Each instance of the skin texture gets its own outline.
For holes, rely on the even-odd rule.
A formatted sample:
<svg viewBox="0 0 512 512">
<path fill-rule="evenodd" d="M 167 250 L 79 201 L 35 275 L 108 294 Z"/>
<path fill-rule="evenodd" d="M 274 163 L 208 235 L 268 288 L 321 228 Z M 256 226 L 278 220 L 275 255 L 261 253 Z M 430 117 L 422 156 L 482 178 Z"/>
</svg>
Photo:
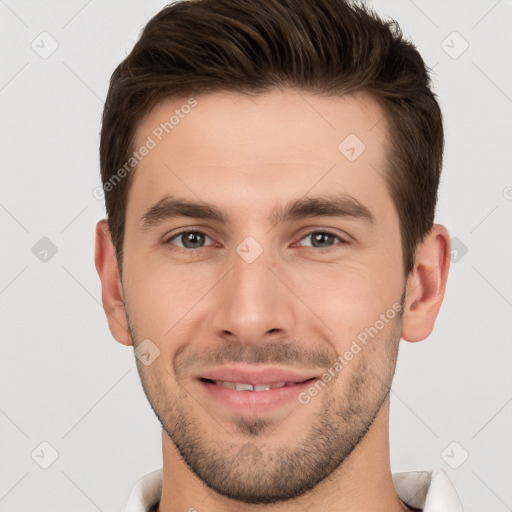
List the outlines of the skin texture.
<svg viewBox="0 0 512 512">
<path fill-rule="evenodd" d="M 325 98 L 287 89 L 251 96 L 223 92 L 196 97 L 197 105 L 138 163 L 128 201 L 122 282 L 105 219 L 96 226 L 96 267 L 102 283 L 102 299 L 111 332 L 118 343 L 137 346 L 147 338 L 161 353 L 149 366 L 136 361 L 146 394 L 163 427 L 164 486 L 159 510 L 242 511 L 357 511 L 408 510 L 393 489 L 389 459 L 389 396 L 400 338 L 413 342 L 426 338 L 431 332 L 444 295 L 449 266 L 449 233 L 437 223 L 417 249 L 415 266 L 407 280 L 404 276 L 398 216 L 383 176 L 386 170 L 387 127 L 381 107 L 366 94 Z M 383 326 L 306 405 L 294 400 L 265 414 L 234 414 L 211 401 L 194 375 L 226 363 L 265 364 L 296 370 L 312 370 L 319 378 L 348 349 L 359 334 L 377 322 L 387 315 Z M 344 192 L 368 208 L 375 218 L 374 224 L 356 218 L 319 216 L 274 223 L 269 212 L 296 199 Z M 228 224 L 203 219 L 173 218 L 144 231 L 140 217 L 166 194 L 194 201 L 205 201 L 225 210 L 232 217 Z M 140 147 L 159 125 L 188 100 L 164 100 L 138 126 L 135 147 Z M 365 144 L 365 150 L 352 162 L 337 147 L 351 133 Z M 250 235 L 264 251 L 250 264 L 235 249 Z M 184 236 L 171 237 L 183 228 L 204 233 L 188 244 Z M 324 237 L 316 247 L 314 233 L 326 231 L 336 236 Z M 402 316 L 388 313 L 402 303 Z"/>
</svg>

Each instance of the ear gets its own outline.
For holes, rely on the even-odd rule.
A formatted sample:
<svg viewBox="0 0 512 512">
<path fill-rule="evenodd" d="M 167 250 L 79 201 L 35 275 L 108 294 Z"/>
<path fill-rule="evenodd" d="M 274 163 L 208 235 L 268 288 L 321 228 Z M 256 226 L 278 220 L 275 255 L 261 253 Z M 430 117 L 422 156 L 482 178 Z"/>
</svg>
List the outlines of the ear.
<svg viewBox="0 0 512 512">
<path fill-rule="evenodd" d="M 415 263 L 407 281 L 406 293 L 401 336 L 404 340 L 412 342 L 421 341 L 431 334 L 444 297 L 450 262 L 450 235 L 445 227 L 439 224 L 434 224 L 422 243 L 416 248 Z"/>
<path fill-rule="evenodd" d="M 96 226 L 95 241 L 95 265 L 101 281 L 102 291 L 102 301 L 104 310 L 107 317 L 109 328 L 114 338 L 120 343 L 129 346 L 134 344 L 130 333 L 124 305 L 124 295 L 111 235 L 106 218 L 98 222 Z"/>
</svg>

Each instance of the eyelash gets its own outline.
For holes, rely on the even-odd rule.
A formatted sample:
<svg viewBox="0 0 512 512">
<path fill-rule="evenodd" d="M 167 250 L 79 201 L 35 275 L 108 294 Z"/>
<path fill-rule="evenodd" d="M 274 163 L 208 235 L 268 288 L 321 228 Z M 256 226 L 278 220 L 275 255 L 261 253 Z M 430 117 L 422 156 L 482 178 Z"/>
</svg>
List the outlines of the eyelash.
<svg viewBox="0 0 512 512">
<path fill-rule="evenodd" d="M 343 239 L 337 234 L 329 230 L 324 229 L 320 230 L 314 230 L 307 233 L 299 239 L 299 241 L 313 234 L 318 234 L 318 233 L 331 235 L 338 239 L 342 245 L 347 245 L 350 243 Z M 170 246 L 173 245 L 170 241 L 182 235 L 188 233 L 193 233 L 200 234 L 204 235 L 209 238 L 208 234 L 200 230 L 186 229 L 178 232 L 167 238 L 163 243 Z M 182 248 L 178 246 L 173 246 L 171 250 L 179 253 L 196 254 L 207 248 L 208 247 L 202 247 L 194 249 L 186 248 Z M 316 248 L 312 246 L 307 248 L 312 249 L 316 249 L 316 252 L 324 253 L 329 251 L 335 248 L 334 244 L 333 246 L 325 248 Z"/>
</svg>

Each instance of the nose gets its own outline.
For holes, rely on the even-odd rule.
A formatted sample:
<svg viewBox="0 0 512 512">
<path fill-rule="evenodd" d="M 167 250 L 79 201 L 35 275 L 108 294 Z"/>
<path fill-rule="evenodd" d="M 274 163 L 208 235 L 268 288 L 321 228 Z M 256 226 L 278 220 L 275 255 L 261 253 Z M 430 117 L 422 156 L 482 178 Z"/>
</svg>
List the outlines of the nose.
<svg viewBox="0 0 512 512">
<path fill-rule="evenodd" d="M 283 266 L 278 266 L 269 251 L 264 250 L 253 262 L 245 259 L 236 252 L 233 256 L 233 264 L 231 270 L 216 288 L 216 306 L 213 318 L 213 329 L 218 336 L 230 341 L 245 345 L 256 344 L 279 338 L 290 338 L 293 330 L 298 326 L 298 319 L 296 315 L 297 304 L 289 287 Z"/>
</svg>

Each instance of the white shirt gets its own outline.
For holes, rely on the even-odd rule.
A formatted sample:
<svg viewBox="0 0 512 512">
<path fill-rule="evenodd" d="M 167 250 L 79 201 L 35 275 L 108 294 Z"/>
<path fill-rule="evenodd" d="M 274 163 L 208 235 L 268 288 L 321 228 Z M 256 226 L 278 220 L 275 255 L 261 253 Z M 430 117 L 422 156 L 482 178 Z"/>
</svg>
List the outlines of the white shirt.
<svg viewBox="0 0 512 512">
<path fill-rule="evenodd" d="M 431 471 L 420 471 L 397 473 L 392 474 L 394 486 L 399 497 L 410 507 L 417 508 L 425 512 L 463 512 L 460 500 L 447 475 L 443 469 L 438 468 Z M 163 475 L 161 468 L 143 477 L 137 481 L 129 497 L 125 512 L 148 512 L 158 503 L 161 498 Z"/>
</svg>

